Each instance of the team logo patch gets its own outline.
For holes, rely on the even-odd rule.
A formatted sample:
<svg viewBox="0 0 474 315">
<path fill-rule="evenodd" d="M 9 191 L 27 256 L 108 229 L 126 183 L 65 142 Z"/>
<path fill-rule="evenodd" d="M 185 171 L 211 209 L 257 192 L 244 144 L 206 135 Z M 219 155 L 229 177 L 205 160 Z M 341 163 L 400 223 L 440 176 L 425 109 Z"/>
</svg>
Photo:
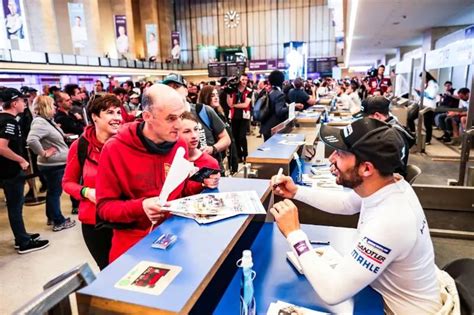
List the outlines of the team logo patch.
<svg viewBox="0 0 474 315">
<path fill-rule="evenodd" d="M 299 242 L 298 242 L 295 244 L 293 246 L 296 251 L 298 255 L 299 256 L 300 256 L 304 253 L 310 250 L 306 242 L 304 240 Z"/>
<path fill-rule="evenodd" d="M 352 134 L 353 133 L 353 129 L 351 125 L 346 126 L 343 130 L 344 136 L 346 138 Z"/>
<path fill-rule="evenodd" d="M 378 273 L 380 267 L 385 261 L 387 256 L 391 251 L 391 249 L 380 244 L 366 237 L 364 237 L 357 245 L 355 249 L 352 251 L 351 256 L 360 264 L 365 268 L 374 273 Z"/>
</svg>

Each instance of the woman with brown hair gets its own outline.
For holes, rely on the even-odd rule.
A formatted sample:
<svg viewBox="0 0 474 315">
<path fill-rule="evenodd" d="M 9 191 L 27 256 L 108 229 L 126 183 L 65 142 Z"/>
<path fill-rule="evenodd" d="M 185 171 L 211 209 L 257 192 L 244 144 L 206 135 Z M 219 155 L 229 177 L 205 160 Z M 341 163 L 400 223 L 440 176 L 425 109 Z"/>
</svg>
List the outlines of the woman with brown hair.
<svg viewBox="0 0 474 315">
<path fill-rule="evenodd" d="M 101 270 L 107 266 L 109 261 L 109 254 L 111 246 L 112 230 L 108 228 L 104 228 L 96 229 L 96 212 L 95 183 L 99 160 L 102 148 L 105 142 L 111 137 L 117 133 L 122 122 L 121 109 L 121 102 L 112 94 L 108 94 L 101 96 L 97 95 L 87 106 L 87 113 L 89 120 L 92 124 L 86 127 L 82 136 L 72 144 L 68 156 L 68 160 L 65 173 L 63 180 L 63 189 L 74 198 L 80 200 L 79 209 L 79 219 L 82 223 L 82 232 L 86 245 L 97 264 Z"/>
<path fill-rule="evenodd" d="M 235 146 L 235 141 L 233 137 L 232 131 L 230 127 L 229 122 L 219 101 L 219 95 L 217 90 L 215 86 L 205 85 L 201 90 L 198 96 L 198 103 L 206 104 L 212 107 L 220 119 L 224 122 L 226 130 L 231 140 L 231 144 L 229 146 L 229 153 L 227 157 L 228 161 L 229 167 L 231 174 L 238 172 L 238 163 L 237 150 Z"/>
</svg>

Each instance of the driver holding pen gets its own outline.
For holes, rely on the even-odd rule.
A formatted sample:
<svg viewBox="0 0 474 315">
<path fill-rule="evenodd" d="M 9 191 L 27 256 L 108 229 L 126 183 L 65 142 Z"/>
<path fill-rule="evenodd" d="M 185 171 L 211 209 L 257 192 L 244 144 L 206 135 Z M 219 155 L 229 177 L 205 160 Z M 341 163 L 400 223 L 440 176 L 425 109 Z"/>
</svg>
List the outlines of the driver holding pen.
<svg viewBox="0 0 474 315">
<path fill-rule="evenodd" d="M 349 188 L 342 191 L 298 186 L 287 176 L 273 176 L 271 183 L 274 193 L 287 199 L 275 204 L 270 210 L 281 232 L 287 239 L 302 268 L 305 275 L 319 297 L 326 303 L 333 305 L 350 298 L 369 285 L 381 294 L 384 300 L 385 312 L 389 314 L 434 314 L 441 310 L 442 303 L 437 275 L 439 271 L 434 262 L 434 252 L 426 219 L 419 201 L 410 184 L 393 171 L 403 163 L 403 139 L 392 126 L 374 119 L 364 118 L 355 121 L 344 129 L 337 129 L 326 125 L 322 126 L 320 136 L 323 142 L 335 150 L 329 158 L 331 165 L 331 171 L 339 185 Z M 301 230 L 298 215 L 298 209 L 290 199 L 295 199 L 327 212 L 349 215 L 361 213 L 357 229 L 357 238 L 350 251 L 346 253 L 340 263 L 333 269 L 314 252 L 306 234 Z"/>
</svg>

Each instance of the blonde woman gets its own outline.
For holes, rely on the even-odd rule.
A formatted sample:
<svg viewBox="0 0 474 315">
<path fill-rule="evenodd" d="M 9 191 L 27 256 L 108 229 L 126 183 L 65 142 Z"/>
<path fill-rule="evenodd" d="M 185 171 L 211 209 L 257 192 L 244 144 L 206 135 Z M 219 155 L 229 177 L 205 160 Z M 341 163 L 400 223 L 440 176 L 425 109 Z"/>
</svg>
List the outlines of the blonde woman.
<svg viewBox="0 0 474 315">
<path fill-rule="evenodd" d="M 75 221 L 64 217 L 61 212 L 60 199 L 62 192 L 62 178 L 64 174 L 68 151 L 68 147 L 64 139 L 64 135 L 60 128 L 55 124 L 53 119 L 55 111 L 53 99 L 48 96 L 38 96 L 34 101 L 33 105 L 37 116 L 32 122 L 30 132 L 27 139 L 27 144 L 34 153 L 38 155 L 37 161 L 39 170 L 45 177 L 48 187 L 46 198 L 46 213 L 48 218 L 48 222 L 53 224 L 53 230 L 55 232 L 70 228 L 75 225 Z"/>
</svg>

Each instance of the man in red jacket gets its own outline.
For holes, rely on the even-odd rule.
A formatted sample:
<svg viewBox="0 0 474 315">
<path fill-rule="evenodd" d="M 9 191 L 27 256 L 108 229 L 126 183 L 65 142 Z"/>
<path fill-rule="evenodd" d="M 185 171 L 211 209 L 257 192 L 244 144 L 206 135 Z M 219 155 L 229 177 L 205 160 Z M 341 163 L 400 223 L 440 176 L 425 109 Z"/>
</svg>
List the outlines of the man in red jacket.
<svg viewBox="0 0 474 315">
<path fill-rule="evenodd" d="M 117 135 L 109 140 L 103 147 L 99 163 L 96 186 L 97 210 L 100 217 L 104 220 L 117 225 L 113 232 L 112 247 L 110 253 L 110 262 L 116 259 L 141 239 L 149 232 L 152 221 L 159 225 L 171 214 L 163 211 L 157 201 L 176 151 L 180 147 L 185 148 L 187 157 L 187 145 L 179 136 L 182 115 L 186 110 L 181 96 L 172 88 L 158 83 L 145 91 L 142 102 L 143 112 L 143 122 L 136 122 L 124 125 Z M 169 200 L 175 199 L 198 192 L 186 187 L 185 181 L 170 194 Z"/>
</svg>

